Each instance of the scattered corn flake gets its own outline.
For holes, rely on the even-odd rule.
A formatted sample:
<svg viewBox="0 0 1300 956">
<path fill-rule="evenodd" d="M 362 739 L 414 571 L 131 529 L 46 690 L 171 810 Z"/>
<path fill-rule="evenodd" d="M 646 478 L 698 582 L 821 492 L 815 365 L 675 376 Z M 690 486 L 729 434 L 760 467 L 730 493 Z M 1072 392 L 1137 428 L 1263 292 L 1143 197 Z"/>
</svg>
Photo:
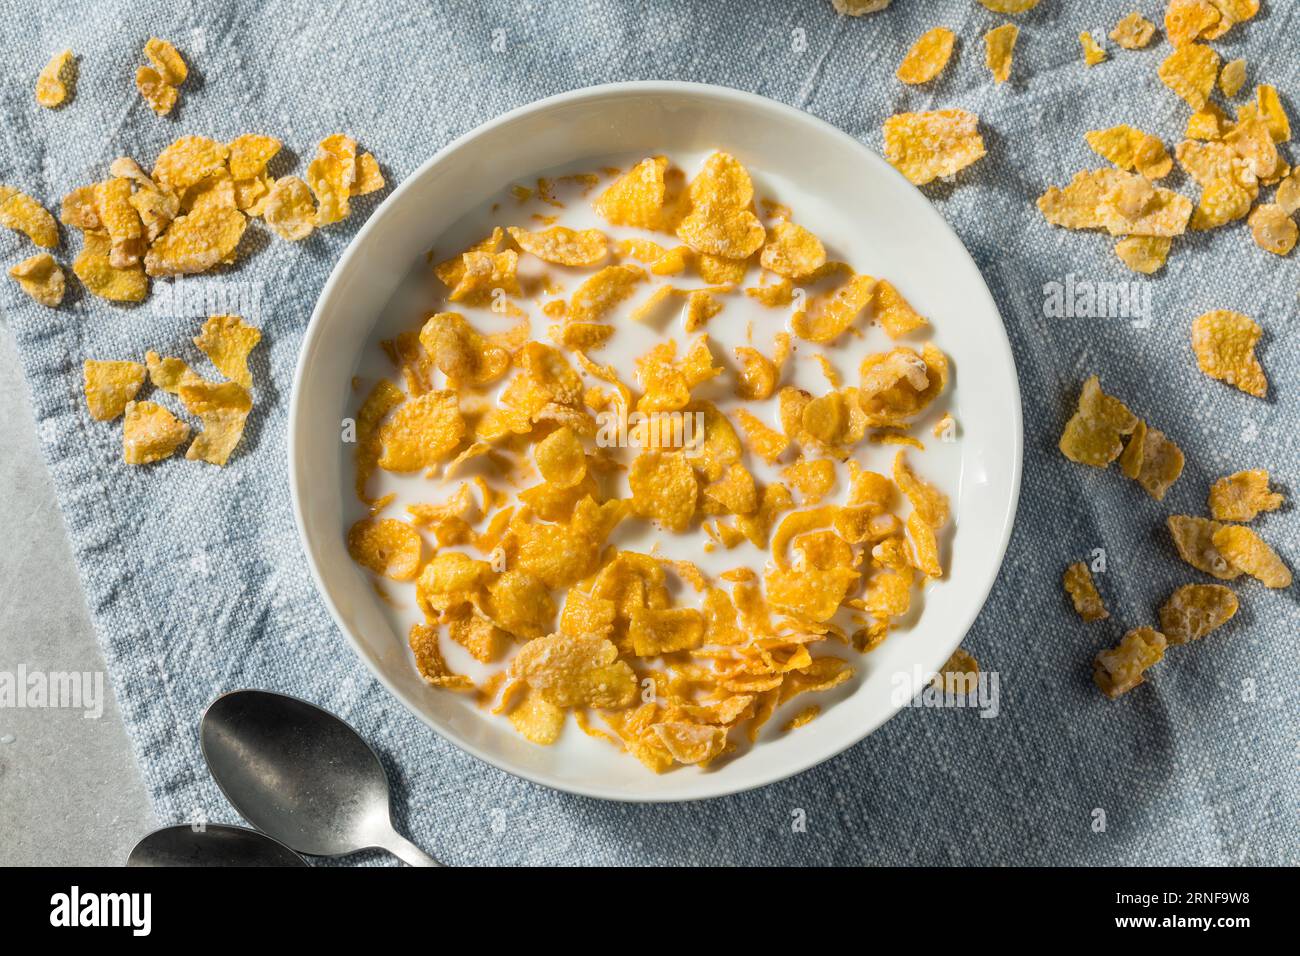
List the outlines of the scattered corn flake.
<svg viewBox="0 0 1300 956">
<path fill-rule="evenodd" d="M 1160 270 L 1166 263 L 1172 243 L 1172 238 L 1159 236 L 1145 237 L 1134 237 L 1123 238 L 1117 242 L 1115 248 L 1116 255 L 1130 270 L 1143 274 L 1150 275 Z"/>
<path fill-rule="evenodd" d="M 386 184 L 379 164 L 375 157 L 369 152 L 363 152 L 357 158 L 357 162 L 355 178 L 350 190 L 350 196 L 366 195 L 383 189 Z"/>
<path fill-rule="evenodd" d="M 1220 62 L 1219 55 L 1211 48 L 1201 43 L 1189 43 L 1174 50 L 1160 65 L 1157 72 L 1162 82 L 1194 110 L 1200 110 L 1204 108 L 1214 87 Z"/>
<path fill-rule="evenodd" d="M 308 166 L 306 182 L 317 200 L 316 225 L 322 226 L 342 220 L 350 214 L 349 198 L 357 176 L 357 144 L 353 138 L 344 134 L 331 134 L 318 144 L 316 155 Z"/>
<path fill-rule="evenodd" d="M 1120 125 L 1104 130 L 1091 131 L 1085 134 L 1085 139 L 1094 151 L 1121 169 L 1128 171 L 1135 171 L 1148 179 L 1160 179 L 1172 171 L 1173 161 L 1158 138 L 1127 125 Z"/>
<path fill-rule="evenodd" d="M 910 49 L 897 69 L 896 75 L 899 80 L 908 84 L 921 84 L 932 80 L 942 72 L 951 58 L 956 38 L 952 31 L 943 27 L 937 27 L 928 31 L 919 38 Z"/>
<path fill-rule="evenodd" d="M 603 268 L 585 280 L 573 294 L 566 317 L 568 322 L 601 322 L 614 307 L 631 296 L 639 283 L 646 281 L 647 275 L 643 269 L 630 265 L 611 265 Z"/>
<path fill-rule="evenodd" d="M 1216 521 L 1194 516 L 1172 515 L 1167 517 L 1166 523 L 1180 557 L 1191 566 L 1222 580 L 1233 580 L 1242 572 L 1230 563 L 1215 545 L 1214 536 L 1225 526 Z"/>
<path fill-rule="evenodd" d="M 1295 222 L 1280 205 L 1268 203 L 1258 205 L 1249 215 L 1248 222 L 1254 240 L 1259 247 L 1278 256 L 1287 256 L 1295 246 L 1300 232 Z"/>
<path fill-rule="evenodd" d="M 1078 37 L 1083 50 L 1085 65 L 1091 67 L 1099 64 L 1108 59 L 1108 54 L 1088 32 L 1081 32 Z"/>
<path fill-rule="evenodd" d="M 228 168 L 231 176 L 236 180 L 251 179 L 262 174 L 270 160 L 280 152 L 282 142 L 273 136 L 258 134 L 242 134 L 228 144 Z"/>
<path fill-rule="evenodd" d="M 1164 635 L 1150 627 L 1141 627 L 1127 632 L 1115 648 L 1101 651 L 1096 657 L 1093 667 L 1094 680 L 1100 690 L 1110 699 L 1116 699 L 1144 682 L 1144 672 L 1163 658 L 1167 643 Z"/>
<path fill-rule="evenodd" d="M 551 485 L 557 488 L 566 489 L 576 486 L 587 475 L 587 463 L 585 450 L 579 437 L 569 427 L 560 427 L 536 445 L 534 455 L 539 473 Z"/>
<path fill-rule="evenodd" d="M 747 409 L 738 407 L 734 413 L 749 448 L 762 459 L 770 464 L 774 462 L 789 445 L 789 440 L 780 433 L 763 422 Z"/>
<path fill-rule="evenodd" d="M 823 244 L 815 235 L 803 227 L 788 221 L 781 221 L 770 231 L 768 240 L 761 253 L 760 262 L 762 267 L 787 278 L 796 279 L 806 276 L 820 268 L 826 261 L 826 254 Z"/>
<path fill-rule="evenodd" d="M 1278 510 L 1284 502 L 1284 495 L 1269 490 L 1270 476 L 1266 469 L 1251 469 L 1237 472 L 1219 479 L 1209 488 L 1208 507 L 1213 518 L 1219 521 L 1252 521 L 1259 513 Z"/>
<path fill-rule="evenodd" d="M 1163 501 L 1164 495 L 1181 474 L 1184 466 L 1184 456 L 1180 448 L 1163 433 L 1147 426 L 1145 422 L 1139 420 L 1120 459 L 1121 468 L 1126 476 L 1138 481 L 1152 498 Z"/>
<path fill-rule="evenodd" d="M 178 139 L 164 149 L 156 159 L 151 179 L 159 185 L 179 195 L 183 194 L 193 186 L 220 173 L 225 169 L 229 148 L 224 144 L 203 136 L 189 135 Z"/>
<path fill-rule="evenodd" d="M 209 205 L 178 217 L 150 247 L 144 258 L 145 272 L 151 276 L 166 276 L 201 273 L 220 263 L 233 261 L 233 256 L 246 227 L 247 220 L 243 213 L 232 207 Z"/>
<path fill-rule="evenodd" d="M 742 281 L 748 269 L 748 262 L 744 259 L 735 259 L 722 256 L 702 253 L 695 256 L 695 268 L 701 279 L 715 286 L 739 285 Z M 686 253 L 692 252 L 686 247 L 678 247 Z"/>
<path fill-rule="evenodd" d="M 1071 229 L 1093 229 L 1105 227 L 1105 220 L 1099 211 L 1105 199 L 1123 179 L 1124 174 L 1114 169 L 1105 168 L 1077 173 L 1065 188 L 1051 187 L 1037 200 L 1037 206 L 1049 223 Z"/>
<path fill-rule="evenodd" d="M 907 497 L 915 510 L 927 524 L 936 529 L 940 528 L 947 522 L 950 512 L 949 500 L 945 494 L 915 474 L 907 463 L 905 452 L 900 450 L 896 455 L 893 466 L 893 474 L 894 482 Z"/>
<path fill-rule="evenodd" d="M 1244 85 L 1246 80 L 1246 63 L 1244 59 L 1239 58 L 1229 62 L 1223 66 L 1218 79 L 1220 89 L 1226 97 L 1231 98 L 1235 97 Z"/>
<path fill-rule="evenodd" d="M 888 118 L 884 125 L 885 158 L 915 185 L 925 185 L 937 178 L 954 175 L 985 155 L 985 146 L 978 130 L 978 116 L 958 108 L 931 112 L 897 114 Z"/>
<path fill-rule="evenodd" d="M 1192 114 L 1188 119 L 1185 135 L 1187 139 L 1196 140 L 1218 140 L 1227 132 L 1231 125 L 1225 112 L 1215 102 L 1208 102 L 1203 109 Z"/>
<path fill-rule="evenodd" d="M 1112 236 L 1169 237 L 1183 235 L 1193 215 L 1193 203 L 1186 197 L 1171 190 L 1152 186 L 1144 176 L 1121 173 L 1119 181 L 1103 200 L 1097 211 L 1104 227 Z"/>
<path fill-rule="evenodd" d="M 1096 467 L 1106 467 L 1123 452 L 1122 436 L 1130 434 L 1138 427 L 1138 419 L 1123 403 L 1101 391 L 1098 376 L 1093 375 L 1086 380 L 1082 388 L 1075 413 L 1068 422 L 1059 442 L 1059 449 L 1072 461 Z"/>
<path fill-rule="evenodd" d="M 966 696 L 975 691 L 979 670 L 978 660 L 964 648 L 958 647 L 937 671 L 933 683 L 949 695 Z"/>
<path fill-rule="evenodd" d="M 787 721 L 782 727 L 782 731 L 787 733 L 806 725 L 810 723 L 820 715 L 822 709 L 817 705 L 811 705 L 802 709 Z"/>
<path fill-rule="evenodd" d="M 0 225 L 23 233 L 37 246 L 48 249 L 56 248 L 59 242 L 57 224 L 51 214 L 36 200 L 10 186 L 0 185 Z"/>
<path fill-rule="evenodd" d="M 124 409 L 125 415 L 123 426 L 123 455 L 125 463 L 135 465 L 149 464 L 170 457 L 181 443 L 188 437 L 190 430 L 188 425 L 177 420 L 166 408 L 149 401 L 128 401 Z"/>
<path fill-rule="evenodd" d="M 832 4 L 837 13 L 850 16 L 859 16 L 884 10 L 889 6 L 892 0 L 832 0 Z"/>
<path fill-rule="evenodd" d="M 696 253 L 716 256 L 733 260 L 745 259 L 763 245 L 767 232 L 757 217 L 749 209 L 712 202 L 707 202 L 693 207 L 677 228 L 677 235 Z"/>
<path fill-rule="evenodd" d="M 1300 168 L 1298 168 L 1279 184 L 1275 196 L 1275 204 L 1290 216 L 1300 211 Z"/>
<path fill-rule="evenodd" d="M 367 518 L 355 523 L 349 531 L 347 543 L 349 554 L 353 560 L 380 575 L 399 581 L 413 580 L 419 572 L 424 544 L 419 534 L 410 524 L 400 520 Z"/>
<path fill-rule="evenodd" d="M 1117 43 L 1121 48 L 1132 50 L 1144 48 L 1151 42 L 1155 32 L 1155 25 L 1136 12 L 1132 12 L 1117 23 L 1109 35 L 1110 39 Z"/>
<path fill-rule="evenodd" d="M 1020 30 L 1011 22 L 989 30 L 984 36 L 986 50 L 985 63 L 998 85 L 1005 83 L 1009 78 L 1013 62 L 1014 50 Z"/>
<path fill-rule="evenodd" d="M 215 383 L 200 381 L 190 384 L 180 384 L 178 393 L 187 410 L 201 420 L 204 428 L 194 439 L 186 453 L 187 459 L 204 461 L 224 467 L 241 438 L 252 403 L 248 391 L 236 382 Z"/>
<path fill-rule="evenodd" d="M 109 421 L 121 415 L 145 382 L 146 370 L 144 365 L 133 361 L 86 360 L 83 366 L 84 390 L 90 414 L 96 421 Z"/>
<path fill-rule="evenodd" d="M 846 281 L 832 292 L 815 296 L 805 309 L 794 312 L 790 325 L 798 336 L 808 341 L 819 343 L 830 343 L 850 328 L 861 313 L 871 301 L 876 291 L 878 281 L 867 275 L 850 273 Z"/>
<path fill-rule="evenodd" d="M 799 491 L 805 506 L 819 503 L 834 487 L 836 479 L 834 463 L 828 459 L 812 459 L 802 458 L 781 471 L 781 476 L 789 486 Z"/>
<path fill-rule="evenodd" d="M 1232 590 L 1222 585 L 1206 584 L 1189 584 L 1177 588 L 1159 609 L 1160 630 L 1164 634 L 1169 645 L 1183 645 L 1201 639 L 1231 619 L 1238 610 L 1239 602 Z"/>
<path fill-rule="evenodd" d="M 1261 84 L 1256 87 L 1255 111 L 1258 117 L 1267 125 L 1273 143 L 1285 143 L 1291 139 L 1291 130 L 1289 120 L 1277 90 L 1273 85 Z"/>
<path fill-rule="evenodd" d="M 171 43 L 152 36 L 146 43 L 144 49 L 145 56 L 165 82 L 172 86 L 180 86 L 188 77 L 188 68 L 183 58 Z"/>
<path fill-rule="evenodd" d="M 273 182 L 261 207 L 261 214 L 267 225 L 282 238 L 289 241 L 301 240 L 311 234 L 316 224 L 316 211 L 311 191 L 306 182 L 295 176 L 287 176 Z"/>
<path fill-rule="evenodd" d="M 659 156 L 645 159 L 609 186 L 594 203 L 595 211 L 612 224 L 648 229 L 659 229 L 665 225 L 666 208 L 669 198 L 667 175 L 669 168 L 667 158 Z"/>
<path fill-rule="evenodd" d="M 1210 0 L 1170 0 L 1166 10 L 1164 20 L 1165 32 L 1171 44 L 1178 48 L 1206 35 L 1219 25 L 1221 17 L 1220 12 Z"/>
<path fill-rule="evenodd" d="M 149 66 L 141 66 L 137 70 L 135 79 L 137 90 L 150 108 L 159 115 L 167 115 L 174 107 L 178 99 L 178 92 L 176 87 L 166 82 L 165 78 L 154 68 Z"/>
<path fill-rule="evenodd" d="M 1288 588 L 1292 582 L 1292 574 L 1278 555 L 1252 529 L 1238 525 L 1222 526 L 1214 532 L 1212 540 L 1214 546 L 1232 566 L 1256 578 L 1267 587 L 1277 589 Z"/>
<path fill-rule="evenodd" d="M 213 315 L 206 320 L 199 335 L 193 341 L 205 354 L 222 375 L 248 389 L 252 387 L 252 379 L 247 364 L 248 356 L 261 339 L 261 331 L 245 323 L 241 317 L 233 315 Z"/>
<path fill-rule="evenodd" d="M 1077 562 L 1066 569 L 1063 579 L 1063 585 L 1073 604 L 1075 611 L 1084 621 L 1091 622 L 1107 619 L 1109 614 L 1091 576 L 1088 566 L 1083 562 Z"/>
<path fill-rule="evenodd" d="M 908 534 L 911 539 L 915 555 L 914 566 L 925 575 L 932 578 L 939 578 L 943 576 L 943 572 L 935 528 L 928 523 L 920 511 L 914 510 L 908 517 L 906 525 Z"/>
<path fill-rule="evenodd" d="M 1243 314 L 1228 310 L 1216 310 L 1199 316 L 1194 322 L 1192 330 L 1192 345 L 1202 372 L 1208 376 L 1234 386 L 1242 391 L 1259 398 L 1265 397 L 1268 390 L 1267 378 L 1254 353 L 1255 345 L 1264 333 L 1259 325 Z"/>
<path fill-rule="evenodd" d="M 35 96 L 37 103 L 43 107 L 51 109 L 61 106 L 68 100 L 75 80 L 76 65 L 71 49 L 64 49 L 53 56 L 38 76 L 35 88 Z"/>
<path fill-rule="evenodd" d="M 49 253 L 39 253 L 16 264 L 9 269 L 9 275 L 17 281 L 25 293 L 38 303 L 48 308 L 57 308 L 62 301 L 65 290 L 65 276 L 60 266 Z"/>
<path fill-rule="evenodd" d="M 114 301 L 133 302 L 142 301 L 148 293 L 149 281 L 144 269 L 138 264 L 125 269 L 112 266 L 110 258 L 111 245 L 108 237 L 100 233 L 85 233 L 82 251 L 74 258 L 72 270 L 90 292 L 102 298 Z"/>
<path fill-rule="evenodd" d="M 519 703 L 509 710 L 507 717 L 518 733 L 531 743 L 542 746 L 548 746 L 554 743 L 561 735 L 567 716 L 567 711 L 548 701 L 535 689 L 529 688 Z"/>
<path fill-rule="evenodd" d="M 874 316 L 891 339 L 896 339 L 930 323 L 916 311 L 889 281 L 881 279 L 875 287 Z"/>
<path fill-rule="evenodd" d="M 984 7 L 996 13 L 1017 14 L 1033 10 L 1041 0 L 978 0 Z"/>
</svg>

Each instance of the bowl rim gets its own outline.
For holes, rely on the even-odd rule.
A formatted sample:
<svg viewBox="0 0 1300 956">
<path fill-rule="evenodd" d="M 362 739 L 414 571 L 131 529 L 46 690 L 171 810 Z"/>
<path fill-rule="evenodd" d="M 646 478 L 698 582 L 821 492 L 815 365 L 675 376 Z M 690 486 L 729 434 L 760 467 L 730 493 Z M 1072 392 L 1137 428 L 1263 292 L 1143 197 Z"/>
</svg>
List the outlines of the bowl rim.
<svg viewBox="0 0 1300 956">
<path fill-rule="evenodd" d="M 740 783 L 702 775 L 698 793 L 642 794 L 585 783 L 553 780 L 509 764 L 437 724 L 413 701 L 409 699 L 368 658 L 343 617 L 322 576 L 307 534 L 298 449 L 304 433 L 300 426 L 302 381 L 321 326 L 319 319 L 341 278 L 371 233 L 412 187 L 452 154 L 472 146 L 476 140 L 523 117 L 564 105 L 621 97 L 650 95 L 705 97 L 767 112 L 791 122 L 804 124 L 855 149 L 874 172 L 895 176 L 900 187 L 915 188 L 905 177 L 867 145 L 825 120 L 779 101 L 731 87 L 688 81 L 649 80 L 605 83 L 564 92 L 518 106 L 459 135 L 412 171 L 377 207 L 340 254 L 318 296 L 300 344 L 291 385 L 287 439 L 288 475 L 296 532 L 317 593 L 349 646 L 386 690 L 439 737 L 494 768 L 552 790 L 623 803 L 672 803 L 718 798 L 757 789 L 796 776 L 835 757 L 862 741 L 906 707 L 897 707 L 878 720 L 864 722 L 858 736 L 820 748 L 810 748 L 799 759 Z M 957 647 L 986 604 L 1000 573 L 1017 517 L 1023 473 L 1023 412 L 1019 376 L 1004 322 L 990 338 L 1012 371 L 1012 442 L 1014 453 L 1011 470 L 1010 506 L 1003 521 L 995 561 L 989 562 L 990 571 L 975 592 L 981 594 L 960 630 Z M 986 306 L 1000 318 L 1002 314 L 977 264 L 955 232 L 927 199 L 923 215 L 953 237 L 979 282 Z"/>
</svg>

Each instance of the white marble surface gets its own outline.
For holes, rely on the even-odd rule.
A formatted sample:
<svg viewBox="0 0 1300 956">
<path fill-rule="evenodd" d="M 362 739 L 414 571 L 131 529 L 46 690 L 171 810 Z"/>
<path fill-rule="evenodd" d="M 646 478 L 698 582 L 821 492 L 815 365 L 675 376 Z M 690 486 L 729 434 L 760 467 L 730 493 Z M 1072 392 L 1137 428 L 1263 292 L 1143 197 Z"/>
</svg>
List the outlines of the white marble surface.
<svg viewBox="0 0 1300 956">
<path fill-rule="evenodd" d="M 103 714 L 88 720 L 81 710 L 0 708 L 0 865 L 119 865 L 138 838 L 155 825 L 132 750 L 126 737 L 91 624 L 63 522 L 40 450 L 26 385 L 9 330 L 0 323 L 0 508 L 0 532 L 8 546 L 0 547 L 0 671 L 16 674 L 22 665 L 29 672 L 73 671 L 103 674 Z"/>
</svg>

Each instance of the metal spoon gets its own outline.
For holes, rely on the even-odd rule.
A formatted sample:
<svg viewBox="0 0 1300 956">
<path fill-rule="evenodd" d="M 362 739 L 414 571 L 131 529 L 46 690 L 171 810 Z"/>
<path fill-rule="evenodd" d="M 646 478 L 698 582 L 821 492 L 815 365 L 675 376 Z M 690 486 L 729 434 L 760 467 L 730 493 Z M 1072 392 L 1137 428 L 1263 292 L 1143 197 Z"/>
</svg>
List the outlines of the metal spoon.
<svg viewBox="0 0 1300 956">
<path fill-rule="evenodd" d="M 169 826 L 153 831 L 140 840 L 129 854 L 126 865 L 132 867 L 303 867 L 307 865 L 303 859 L 283 844 L 259 832 L 242 827 L 222 824 L 208 824 L 200 831 L 188 825 Z"/>
<path fill-rule="evenodd" d="M 389 785 L 377 755 L 353 728 L 332 714 L 297 698 L 262 690 L 240 690 L 224 694 L 210 703 L 200 723 L 200 744 L 211 774 L 229 801 L 250 823 L 298 852 L 314 856 L 338 856 L 373 848 L 384 848 L 412 866 L 437 866 L 441 865 L 397 832 L 391 823 Z"/>
</svg>

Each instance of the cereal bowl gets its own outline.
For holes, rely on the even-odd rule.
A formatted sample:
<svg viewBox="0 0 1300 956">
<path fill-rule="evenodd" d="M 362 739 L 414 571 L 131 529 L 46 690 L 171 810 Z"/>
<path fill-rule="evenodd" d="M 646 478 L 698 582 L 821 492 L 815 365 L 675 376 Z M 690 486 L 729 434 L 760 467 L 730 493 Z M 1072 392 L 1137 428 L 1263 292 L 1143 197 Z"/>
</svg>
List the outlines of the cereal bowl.
<svg viewBox="0 0 1300 956">
<path fill-rule="evenodd" d="M 1019 492 L 1022 446 L 1021 409 L 1013 357 L 997 309 L 972 259 L 926 198 L 881 158 L 844 133 L 798 110 L 736 90 L 685 83 L 650 82 L 608 85 L 564 94 L 515 110 L 465 135 L 420 167 L 385 200 L 345 251 L 320 295 L 301 348 L 291 399 L 289 466 L 296 521 L 317 589 L 353 648 L 396 698 L 446 740 L 498 768 L 556 789 L 614 800 L 670 801 L 715 797 L 770 783 L 818 764 L 862 739 L 899 710 L 958 646 L 988 596 L 1007 548 Z M 959 425 L 955 440 L 934 452 L 945 465 L 954 521 L 943 545 L 946 574 L 923 591 L 923 611 L 907 619 L 905 627 L 867 655 L 852 652 L 853 679 L 813 697 L 821 710 L 816 719 L 792 732 L 782 732 L 783 710 L 770 722 L 753 746 L 706 769 L 685 765 L 658 776 L 610 745 L 583 735 L 572 725 L 555 746 L 537 747 L 463 696 L 428 686 L 414 667 L 407 641 L 370 579 L 349 557 L 346 528 L 356 511 L 349 447 L 340 442 L 340 423 L 356 413 L 357 397 L 349 386 L 402 285 L 449 229 L 508 185 L 603 157 L 703 154 L 715 149 L 727 149 L 753 171 L 756 185 L 785 196 L 843 258 L 895 283 L 933 324 L 936 343 L 950 356 L 952 374 L 945 406 Z"/>
</svg>

